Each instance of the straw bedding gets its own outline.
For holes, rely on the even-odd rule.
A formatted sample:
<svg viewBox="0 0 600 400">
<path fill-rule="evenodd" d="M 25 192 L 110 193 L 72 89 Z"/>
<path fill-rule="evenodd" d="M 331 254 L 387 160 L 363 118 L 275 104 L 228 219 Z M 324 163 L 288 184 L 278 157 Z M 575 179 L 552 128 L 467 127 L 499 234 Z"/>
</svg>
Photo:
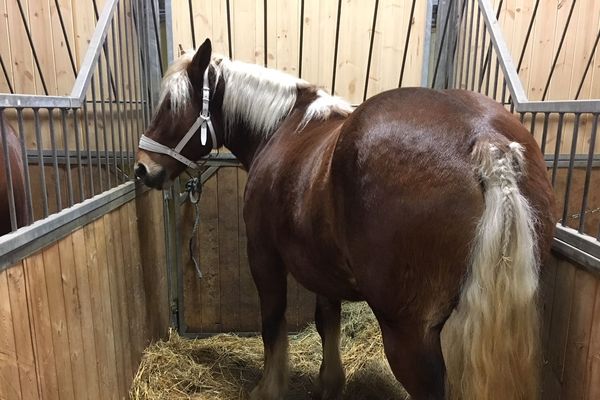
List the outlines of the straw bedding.
<svg viewBox="0 0 600 400">
<path fill-rule="evenodd" d="M 231 334 L 224 334 L 205 339 L 187 340 L 172 332 L 168 340 L 155 343 L 146 349 L 130 391 L 131 398 L 137 400 L 174 399 L 197 399 L 208 400 L 247 399 L 249 393 L 260 378 L 263 359 L 263 349 L 260 337 L 241 337 Z M 382 399 L 406 399 L 407 395 L 394 378 L 384 357 L 381 336 L 375 318 L 367 306 L 361 302 L 343 305 L 341 345 L 342 358 L 347 378 L 346 388 L 342 398 L 347 400 Z M 290 384 L 287 399 L 311 399 L 321 360 L 321 341 L 312 323 L 303 331 L 290 337 Z"/>
</svg>

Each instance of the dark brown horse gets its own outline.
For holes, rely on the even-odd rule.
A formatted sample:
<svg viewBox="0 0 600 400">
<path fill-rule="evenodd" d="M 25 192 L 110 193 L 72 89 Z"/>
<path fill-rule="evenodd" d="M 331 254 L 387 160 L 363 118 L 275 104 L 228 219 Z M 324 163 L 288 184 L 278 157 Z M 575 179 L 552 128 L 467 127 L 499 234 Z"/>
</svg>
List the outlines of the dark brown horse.
<svg viewBox="0 0 600 400">
<path fill-rule="evenodd" d="M 281 399 L 287 383 L 286 276 L 290 272 L 301 284 L 317 294 L 316 325 L 323 342 L 323 360 L 318 378 L 321 398 L 334 398 L 340 393 L 345 380 L 339 352 L 340 300 L 366 300 L 380 323 L 386 355 L 394 374 L 414 399 L 443 399 L 446 395 L 463 399 L 533 399 L 537 397 L 538 353 L 536 294 L 540 261 L 548 251 L 553 231 L 553 198 L 541 153 L 531 135 L 504 107 L 481 95 L 465 91 L 438 91 L 416 88 L 392 90 L 372 97 L 352 112 L 348 104 L 303 81 L 272 70 L 212 56 L 208 39 L 195 54 L 185 56 L 171 67 L 164 80 L 162 101 L 138 151 L 136 173 L 149 187 L 161 188 L 214 147 L 224 146 L 231 150 L 249 172 L 244 204 L 250 266 L 260 296 L 265 357 L 264 375 L 251 395 L 253 399 Z M 439 338 L 444 327 L 444 354 Z"/>
<path fill-rule="evenodd" d="M 21 154 L 21 144 L 16 134 L 8 122 L 4 114 L 0 114 L 0 167 L 2 171 L 0 173 L 0 236 L 5 234 L 11 232 L 10 200 L 9 179 L 7 164 L 9 165 L 11 173 L 15 207 L 17 227 L 21 227 L 30 223 L 30 217 L 27 205 L 25 186 L 25 176 L 23 168 L 23 162 Z M 6 146 L 9 160 L 5 160 L 4 153 L 4 146 Z M 3 136 L 6 136 L 6 143 L 3 143 Z M 2 129 L 4 129 L 4 135 L 2 135 Z"/>
</svg>

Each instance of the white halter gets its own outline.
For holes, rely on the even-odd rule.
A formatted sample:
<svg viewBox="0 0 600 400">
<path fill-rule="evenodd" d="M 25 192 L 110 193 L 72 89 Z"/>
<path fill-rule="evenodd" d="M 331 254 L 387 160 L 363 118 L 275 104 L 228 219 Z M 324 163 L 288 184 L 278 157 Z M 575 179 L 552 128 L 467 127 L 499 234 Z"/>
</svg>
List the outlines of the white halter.
<svg viewBox="0 0 600 400">
<path fill-rule="evenodd" d="M 206 145 L 207 141 L 207 129 L 211 136 L 213 150 L 217 148 L 217 144 L 216 135 L 210 117 L 209 109 L 210 89 L 208 79 L 208 72 L 209 68 L 207 67 L 204 73 L 202 93 L 202 109 L 201 113 L 193 124 L 184 136 L 174 148 L 170 148 L 144 135 L 141 136 L 138 147 L 145 150 L 170 156 L 191 168 L 196 169 L 199 167 L 197 163 L 190 160 L 182 155 L 181 151 L 200 127 L 201 136 L 200 137 L 202 145 Z"/>
</svg>

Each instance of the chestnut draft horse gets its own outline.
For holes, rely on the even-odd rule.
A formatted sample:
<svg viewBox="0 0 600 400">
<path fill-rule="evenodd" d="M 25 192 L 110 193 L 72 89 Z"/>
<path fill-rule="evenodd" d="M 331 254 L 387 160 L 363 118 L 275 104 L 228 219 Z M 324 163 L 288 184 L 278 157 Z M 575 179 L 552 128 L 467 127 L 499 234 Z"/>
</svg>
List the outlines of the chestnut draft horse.
<svg viewBox="0 0 600 400">
<path fill-rule="evenodd" d="M 8 173 L 9 167 L 12 180 L 12 186 L 14 197 L 17 227 L 21 227 L 30 223 L 30 217 L 27 202 L 25 188 L 25 176 L 23 168 L 23 162 L 21 154 L 21 144 L 16 134 L 8 122 L 3 113 L 0 113 L 0 221 L 0 236 L 11 232 L 10 201 L 10 195 Z M 5 160 L 4 153 L 4 146 L 6 146 L 9 160 Z M 4 144 L 3 137 L 7 138 Z"/>
<path fill-rule="evenodd" d="M 213 56 L 208 39 L 195 53 L 185 55 L 171 66 L 164 79 L 162 98 L 152 122 L 140 142 L 135 172 L 149 187 L 162 188 L 213 148 L 226 146 L 248 170 L 244 209 L 251 271 L 260 296 L 265 355 L 263 376 L 251 395 L 253 399 L 282 399 L 287 384 L 286 276 L 289 272 L 305 287 L 317 294 L 316 324 L 324 348 L 318 383 L 320 398 L 334 398 L 341 392 L 345 379 L 339 351 L 341 299 L 366 301 L 377 317 L 391 370 L 414 399 L 532 399 L 537 398 L 538 352 L 536 295 L 540 260 L 548 252 L 553 230 L 553 197 L 542 155 L 530 133 L 504 107 L 481 95 L 459 90 L 440 91 L 415 88 L 393 90 L 376 95 L 352 111 L 348 104 L 306 82 L 274 70 Z M 439 336 L 444 325 L 444 353 Z"/>
</svg>

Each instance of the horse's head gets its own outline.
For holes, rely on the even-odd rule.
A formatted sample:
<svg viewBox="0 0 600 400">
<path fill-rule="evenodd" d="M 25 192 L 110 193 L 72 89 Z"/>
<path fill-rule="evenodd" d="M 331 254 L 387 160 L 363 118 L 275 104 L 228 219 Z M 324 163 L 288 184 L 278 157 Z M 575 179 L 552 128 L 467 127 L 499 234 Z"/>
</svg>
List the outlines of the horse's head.
<svg viewBox="0 0 600 400">
<path fill-rule="evenodd" d="M 165 187 L 187 167 L 197 168 L 195 161 L 208 154 L 212 149 L 222 145 L 223 129 L 221 107 L 223 95 L 216 90 L 219 82 L 217 69 L 211 64 L 211 42 L 207 39 L 194 54 L 185 54 L 170 67 L 163 80 L 161 98 L 150 125 L 140 141 L 136 159 L 135 173 L 147 186 L 159 189 Z"/>
</svg>

